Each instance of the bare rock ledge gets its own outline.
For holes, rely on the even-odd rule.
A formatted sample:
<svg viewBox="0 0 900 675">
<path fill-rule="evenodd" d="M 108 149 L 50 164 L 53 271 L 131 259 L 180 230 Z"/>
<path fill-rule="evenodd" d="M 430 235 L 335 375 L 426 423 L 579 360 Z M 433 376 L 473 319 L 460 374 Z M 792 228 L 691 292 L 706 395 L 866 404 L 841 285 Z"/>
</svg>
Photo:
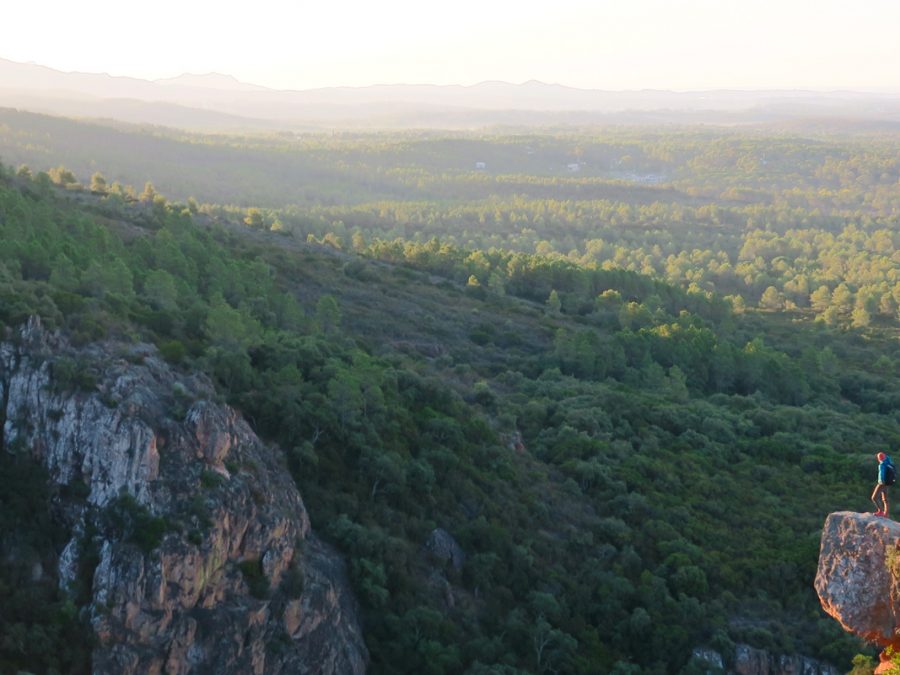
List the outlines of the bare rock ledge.
<svg viewBox="0 0 900 675">
<path fill-rule="evenodd" d="M 870 514 L 844 511 L 832 513 L 827 517 L 823 531 L 815 585 L 823 609 L 848 631 L 881 647 L 900 646 L 900 587 L 897 574 L 891 572 L 892 568 L 900 572 L 898 549 L 900 542 L 900 523 Z"/>
</svg>

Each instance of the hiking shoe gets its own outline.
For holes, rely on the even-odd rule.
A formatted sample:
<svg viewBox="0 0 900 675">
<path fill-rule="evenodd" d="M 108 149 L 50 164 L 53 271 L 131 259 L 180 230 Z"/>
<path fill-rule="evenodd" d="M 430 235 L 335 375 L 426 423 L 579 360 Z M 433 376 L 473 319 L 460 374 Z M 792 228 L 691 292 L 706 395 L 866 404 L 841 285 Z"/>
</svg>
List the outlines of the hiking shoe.
<svg viewBox="0 0 900 675">
<path fill-rule="evenodd" d="M 873 513 L 874 516 L 879 517 L 883 517 L 885 516 L 884 512 L 880 511 L 877 511 Z"/>
</svg>

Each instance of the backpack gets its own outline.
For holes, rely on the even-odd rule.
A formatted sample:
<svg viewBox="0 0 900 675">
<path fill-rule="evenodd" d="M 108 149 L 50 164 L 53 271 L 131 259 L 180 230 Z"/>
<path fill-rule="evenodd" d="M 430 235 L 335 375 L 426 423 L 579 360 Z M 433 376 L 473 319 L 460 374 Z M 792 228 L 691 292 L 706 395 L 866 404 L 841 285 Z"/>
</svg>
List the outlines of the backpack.
<svg viewBox="0 0 900 675">
<path fill-rule="evenodd" d="M 894 466 L 890 459 L 887 459 L 885 463 L 884 472 L 884 484 L 889 486 L 894 484 L 896 480 L 896 471 Z"/>
</svg>

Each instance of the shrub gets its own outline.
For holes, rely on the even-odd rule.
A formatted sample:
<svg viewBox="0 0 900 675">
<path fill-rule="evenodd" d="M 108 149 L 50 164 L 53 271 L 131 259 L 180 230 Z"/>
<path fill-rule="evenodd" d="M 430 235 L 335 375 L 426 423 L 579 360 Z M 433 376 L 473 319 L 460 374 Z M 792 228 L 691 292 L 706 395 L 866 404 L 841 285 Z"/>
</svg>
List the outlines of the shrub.
<svg viewBox="0 0 900 675">
<path fill-rule="evenodd" d="M 187 350 L 185 346 L 181 341 L 175 340 L 169 340 L 162 342 L 159 346 L 159 352 L 164 359 L 170 363 L 177 365 L 184 361 L 187 354 Z"/>
<path fill-rule="evenodd" d="M 152 515 L 149 510 L 128 493 L 123 493 L 108 505 L 105 514 L 105 521 L 108 529 L 123 540 L 137 545 L 145 554 L 149 553 L 159 546 L 165 534 L 171 528 L 164 518 Z"/>
<path fill-rule="evenodd" d="M 52 363 L 52 375 L 54 389 L 58 392 L 80 391 L 89 392 L 94 391 L 97 385 L 96 376 L 92 367 L 87 361 L 74 359 L 67 357 L 59 357 Z"/>
<path fill-rule="evenodd" d="M 251 595 L 256 598 L 262 600 L 267 598 L 269 593 L 269 579 L 265 576 L 260 559 L 250 559 L 244 561 L 239 564 L 239 568 L 249 588 Z"/>
<path fill-rule="evenodd" d="M 286 571 L 281 586 L 282 589 L 289 598 L 294 599 L 300 598 L 304 590 L 305 578 L 302 570 L 294 560 Z"/>
</svg>

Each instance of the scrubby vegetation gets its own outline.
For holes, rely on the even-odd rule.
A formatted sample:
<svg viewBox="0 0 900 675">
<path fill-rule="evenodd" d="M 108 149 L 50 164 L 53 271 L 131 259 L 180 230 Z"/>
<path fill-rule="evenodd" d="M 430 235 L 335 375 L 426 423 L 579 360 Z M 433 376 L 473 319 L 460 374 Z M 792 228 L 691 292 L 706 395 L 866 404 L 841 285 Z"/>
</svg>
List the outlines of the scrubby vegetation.
<svg viewBox="0 0 900 675">
<path fill-rule="evenodd" d="M 4 171 L 0 191 L 0 321 L 11 328 L 33 313 L 84 342 L 107 337 L 153 340 L 174 365 L 206 370 L 263 437 L 279 442 L 318 530 L 346 554 L 376 673 L 680 672 L 696 646 L 709 645 L 729 657 L 735 642 L 816 656 L 847 667 L 860 645 L 820 612 L 812 586 L 821 522 L 835 508 L 864 509 L 875 470 L 873 452 L 899 445 L 896 332 L 896 154 L 867 139 L 836 143 L 688 134 L 682 137 L 581 139 L 585 163 L 632 158 L 626 170 L 665 172 L 668 186 L 628 186 L 605 177 L 497 176 L 410 167 L 410 156 L 442 162 L 462 145 L 430 139 L 344 143 L 358 154 L 397 158 L 398 166 L 371 179 L 379 190 L 390 183 L 429 202 L 414 218 L 409 204 L 384 205 L 306 204 L 248 210 L 168 201 L 154 190 L 97 189 L 92 196 L 46 174 Z M 439 566 L 422 548 L 435 526 L 451 532 L 467 555 L 462 569 Z M 480 141 L 479 154 L 556 150 L 566 159 L 571 138 Z M 209 142 L 216 153 L 245 150 Z M 284 145 L 285 163 L 300 150 Z M 484 196 L 469 207 L 470 189 Z"/>
<path fill-rule="evenodd" d="M 30 672 L 49 673 L 90 673 L 91 634 L 76 605 L 78 599 L 58 590 L 54 568 L 57 555 L 65 544 L 64 531 L 52 516 L 53 493 L 49 489 L 46 472 L 23 454 L 4 450 L 0 456 L 0 581 L 0 672 L 14 672 L 27 668 Z"/>
</svg>

